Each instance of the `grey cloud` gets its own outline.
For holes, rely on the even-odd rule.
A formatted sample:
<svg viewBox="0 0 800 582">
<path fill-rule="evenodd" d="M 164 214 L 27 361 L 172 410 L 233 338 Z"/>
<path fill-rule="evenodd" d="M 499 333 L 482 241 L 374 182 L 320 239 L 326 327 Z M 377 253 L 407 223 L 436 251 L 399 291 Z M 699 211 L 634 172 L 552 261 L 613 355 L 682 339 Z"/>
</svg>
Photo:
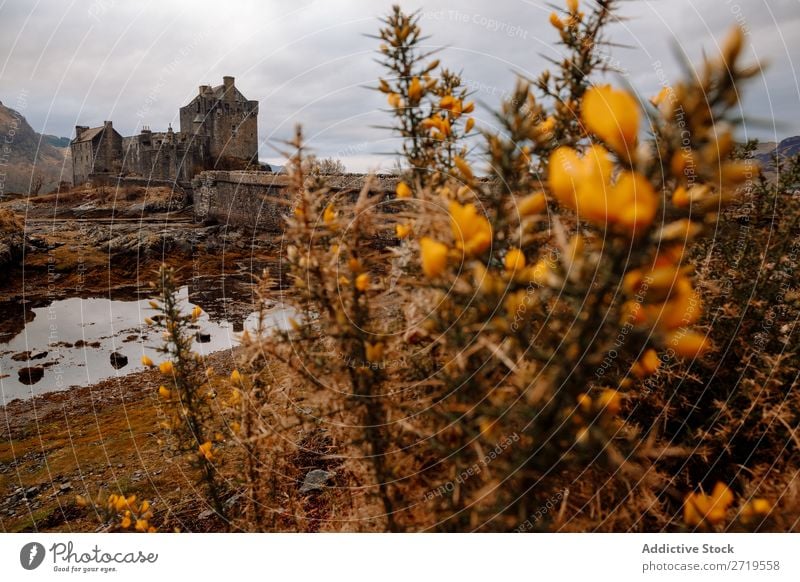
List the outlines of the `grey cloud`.
<svg viewBox="0 0 800 582">
<path fill-rule="evenodd" d="M 104 0 L 70 4 L 46 0 L 34 5 L 22 0 L 8 0 L 0 5 L 0 99 L 9 104 L 23 89 L 29 95 L 25 114 L 36 130 L 70 136 L 76 123 L 92 125 L 111 118 L 122 133 L 132 133 L 144 123 L 158 130 L 177 123 L 177 109 L 194 95 L 199 84 L 218 84 L 223 74 L 233 74 L 245 95 L 262 103 L 259 121 L 263 157 L 278 159 L 269 143 L 290 137 L 295 123 L 303 123 L 317 154 L 343 157 L 353 170 L 388 162 L 376 153 L 395 150 L 397 139 L 371 126 L 389 123 L 382 95 L 362 88 L 375 83 L 381 72 L 374 60 L 375 41 L 364 36 L 377 30 L 377 18 L 390 10 L 391 0 L 296 1 L 182 2 L 164 0 L 139 3 Z M 657 59 L 669 79 L 681 73 L 670 51 L 674 36 L 693 61 L 714 50 L 716 41 L 737 21 L 747 28 L 753 57 L 771 61 L 771 67 L 746 92 L 745 113 L 752 117 L 787 119 L 784 127 L 748 128 L 749 134 L 770 139 L 800 132 L 798 85 L 792 55 L 800 54 L 800 39 L 795 32 L 800 14 L 796 0 L 660 0 L 622 3 L 622 15 L 630 18 L 611 27 L 613 41 L 631 45 L 633 49 L 615 49 L 609 58 L 626 72 L 628 80 L 646 96 L 658 90 Z M 480 102 L 494 108 L 514 84 L 514 71 L 534 75 L 545 65 L 540 54 L 559 55 L 556 37 L 546 20 L 552 7 L 543 1 L 417 0 L 402 4 L 409 9 L 420 9 L 431 48 L 446 47 L 441 56 L 451 69 L 460 71 Z M 479 121 L 490 122 L 485 110 L 478 111 Z"/>
</svg>

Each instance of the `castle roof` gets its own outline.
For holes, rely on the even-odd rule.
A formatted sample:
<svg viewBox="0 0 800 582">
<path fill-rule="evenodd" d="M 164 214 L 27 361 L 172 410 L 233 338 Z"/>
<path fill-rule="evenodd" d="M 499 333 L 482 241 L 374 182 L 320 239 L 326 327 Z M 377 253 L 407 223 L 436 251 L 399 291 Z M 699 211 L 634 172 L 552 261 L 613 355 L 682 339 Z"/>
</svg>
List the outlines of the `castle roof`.
<svg viewBox="0 0 800 582">
<path fill-rule="evenodd" d="M 99 127 L 87 129 L 82 132 L 80 136 L 73 139 L 71 143 L 75 143 L 91 141 L 97 136 L 101 134 L 104 130 L 106 126 L 101 126 Z"/>
<path fill-rule="evenodd" d="M 99 135 L 102 135 L 103 131 L 110 128 L 112 132 L 117 133 L 116 129 L 111 128 L 109 123 L 109 126 L 102 125 L 99 127 L 91 127 L 82 131 L 80 136 L 74 139 L 69 143 L 79 143 L 89 141 L 91 141 Z"/>
<path fill-rule="evenodd" d="M 225 85 L 219 85 L 211 88 L 213 94 L 216 99 L 223 99 L 225 91 Z M 234 87 L 234 98 L 238 101 L 245 101 L 247 100 L 244 96 L 238 89 L 239 88 Z"/>
</svg>

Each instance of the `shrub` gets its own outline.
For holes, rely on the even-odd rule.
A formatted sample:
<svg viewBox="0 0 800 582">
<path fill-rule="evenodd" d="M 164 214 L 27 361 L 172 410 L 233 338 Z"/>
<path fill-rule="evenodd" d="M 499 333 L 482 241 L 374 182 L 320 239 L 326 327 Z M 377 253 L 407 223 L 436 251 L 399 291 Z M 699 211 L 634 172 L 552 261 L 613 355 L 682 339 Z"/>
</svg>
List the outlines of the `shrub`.
<svg viewBox="0 0 800 582">
<path fill-rule="evenodd" d="M 725 224 L 743 199 L 765 204 L 791 185 L 769 183 L 733 137 L 740 84 L 758 70 L 740 63 L 743 35 L 735 28 L 716 57 L 707 59 L 697 74 L 643 101 L 626 89 L 592 82 L 607 67 L 600 51 L 617 2 L 601 0 L 586 8 L 571 0 L 549 18 L 565 51 L 564 59 L 533 81 L 521 80 L 496 114 L 499 130 L 483 130 L 480 156 L 470 145 L 475 137 L 474 105 L 459 78 L 424 51 L 418 15 L 393 8 L 376 36 L 386 76 L 377 87 L 386 97 L 405 164 L 393 197 L 386 198 L 368 179 L 358 194 L 332 193 L 306 151 L 300 130 L 290 145 L 291 206 L 276 280 L 288 282 L 276 292 L 266 274 L 259 289 L 263 300 L 280 302 L 294 313 L 286 329 L 269 331 L 264 307 L 258 332 L 243 336 L 244 351 L 234 382 L 240 386 L 237 432 L 243 453 L 248 508 L 238 521 L 243 529 L 505 531 L 793 528 L 788 518 L 775 518 L 775 482 L 788 483 L 793 472 L 788 458 L 766 468 L 766 457 L 794 438 L 796 402 L 781 410 L 783 382 L 795 382 L 796 363 L 774 378 L 756 373 L 736 392 L 714 366 L 728 360 L 731 372 L 742 368 L 741 352 L 724 346 L 730 338 L 742 349 L 727 295 L 714 288 L 721 258 L 703 259 L 718 239 L 729 245 Z M 786 246 L 787 238 L 767 244 L 741 267 L 759 270 L 765 254 L 776 256 L 754 306 L 767 317 L 794 265 Z M 756 367 L 767 370 L 787 346 L 771 338 Z M 726 466 L 703 473 L 709 454 Z"/>
</svg>

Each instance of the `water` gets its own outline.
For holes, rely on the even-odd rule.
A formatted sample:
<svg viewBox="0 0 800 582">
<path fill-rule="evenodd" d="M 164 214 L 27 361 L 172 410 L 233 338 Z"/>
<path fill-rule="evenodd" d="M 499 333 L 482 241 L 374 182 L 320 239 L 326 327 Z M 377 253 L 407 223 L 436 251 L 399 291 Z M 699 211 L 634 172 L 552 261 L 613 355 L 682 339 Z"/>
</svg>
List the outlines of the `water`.
<svg viewBox="0 0 800 582">
<path fill-rule="evenodd" d="M 39 394 L 92 384 L 111 377 L 122 376 L 144 369 L 141 359 L 144 354 L 159 363 L 165 356 L 156 350 L 163 342 L 158 328 L 144 324 L 144 319 L 155 314 L 148 300 L 117 300 L 102 298 L 69 298 L 55 301 L 45 306 L 25 310 L 18 306 L 8 306 L 0 316 L 6 319 L 5 334 L 0 333 L 0 406 L 19 398 L 29 398 Z M 203 355 L 236 346 L 242 329 L 254 330 L 257 322 L 256 312 L 236 318 L 217 305 L 213 309 L 209 303 L 210 316 L 205 311 L 196 324 L 203 337 L 196 337 L 193 346 L 194 351 Z M 291 311 L 279 306 L 269 310 L 267 326 L 286 330 Z M 179 293 L 183 312 L 189 313 L 195 304 L 191 302 L 188 287 L 182 287 Z M 8 321 L 17 322 L 9 330 Z"/>
</svg>

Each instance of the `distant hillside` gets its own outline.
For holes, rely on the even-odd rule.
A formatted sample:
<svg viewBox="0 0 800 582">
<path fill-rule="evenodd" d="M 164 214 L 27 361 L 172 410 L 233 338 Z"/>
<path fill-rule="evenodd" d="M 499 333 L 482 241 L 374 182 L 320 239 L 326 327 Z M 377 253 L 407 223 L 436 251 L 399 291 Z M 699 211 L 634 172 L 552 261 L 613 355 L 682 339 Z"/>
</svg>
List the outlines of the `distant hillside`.
<svg viewBox="0 0 800 582">
<path fill-rule="evenodd" d="M 0 194 L 18 193 L 27 195 L 32 183 L 36 184 L 41 180 L 41 193 L 53 190 L 61 180 L 71 181 L 71 161 L 69 157 L 69 138 L 47 135 L 43 136 L 33 130 L 24 117 L 16 111 L 0 103 Z"/>
<path fill-rule="evenodd" d="M 770 142 L 760 143 L 754 154 L 755 158 L 762 162 L 765 166 L 771 163 L 776 152 L 780 157 L 790 157 L 800 154 L 800 136 L 794 136 L 782 140 L 780 143 Z"/>
</svg>

